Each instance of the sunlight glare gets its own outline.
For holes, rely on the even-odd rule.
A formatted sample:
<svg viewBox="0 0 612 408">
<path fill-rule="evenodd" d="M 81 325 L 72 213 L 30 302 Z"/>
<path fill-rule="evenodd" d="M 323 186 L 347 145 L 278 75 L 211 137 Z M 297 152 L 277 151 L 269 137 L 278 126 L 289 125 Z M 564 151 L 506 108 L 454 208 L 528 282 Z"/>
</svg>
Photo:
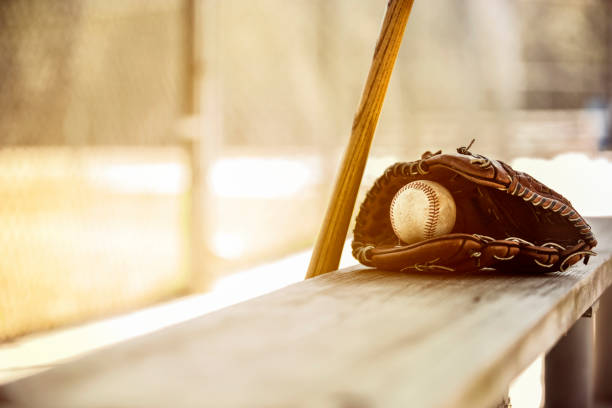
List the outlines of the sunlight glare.
<svg viewBox="0 0 612 408">
<path fill-rule="evenodd" d="M 509 393 L 511 403 L 514 408 L 538 408 L 542 405 L 543 391 L 542 380 L 543 360 L 543 356 L 540 356 L 528 367 L 511 383 Z"/>
<path fill-rule="evenodd" d="M 212 251 L 219 257 L 230 260 L 240 258 L 243 254 L 245 250 L 245 243 L 243 237 L 238 234 L 219 232 L 214 234 L 212 242 Z"/>
<path fill-rule="evenodd" d="M 308 160 L 273 158 L 239 157 L 237 158 L 219 159 L 211 167 L 209 179 L 212 190 L 215 195 L 223 197 L 275 198 L 290 197 L 301 191 L 306 187 L 315 184 L 318 178 L 316 169 L 318 168 L 317 163 L 311 166 Z"/>
<path fill-rule="evenodd" d="M 132 163 L 110 164 L 105 164 L 101 166 L 90 166 L 87 172 L 87 176 L 94 185 L 99 185 L 117 191 L 124 193 L 148 194 L 180 194 L 187 190 L 189 182 L 187 172 L 185 166 L 180 163 L 168 162 L 166 163 L 144 163 L 136 164 Z"/>
<path fill-rule="evenodd" d="M 609 204 L 612 200 L 612 163 L 604 158 L 590 158 L 582 153 L 566 153 L 557 156 L 551 160 L 536 158 L 517 158 L 511 164 L 514 169 L 526 172 L 567 198 L 582 216 L 612 216 L 612 210 Z"/>
</svg>

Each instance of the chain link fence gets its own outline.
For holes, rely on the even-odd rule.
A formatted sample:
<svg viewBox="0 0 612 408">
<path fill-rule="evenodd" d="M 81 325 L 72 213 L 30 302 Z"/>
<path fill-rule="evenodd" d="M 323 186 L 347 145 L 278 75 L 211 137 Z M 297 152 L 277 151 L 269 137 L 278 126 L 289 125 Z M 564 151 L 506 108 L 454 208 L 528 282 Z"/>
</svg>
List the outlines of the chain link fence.
<svg viewBox="0 0 612 408">
<path fill-rule="evenodd" d="M 190 280 L 191 157 L 188 146 L 182 143 L 174 130 L 183 108 L 185 90 L 184 1 L 60 1 L 9 0 L 0 3 L 0 340 L 43 329 L 145 305 L 186 291 Z"/>
</svg>

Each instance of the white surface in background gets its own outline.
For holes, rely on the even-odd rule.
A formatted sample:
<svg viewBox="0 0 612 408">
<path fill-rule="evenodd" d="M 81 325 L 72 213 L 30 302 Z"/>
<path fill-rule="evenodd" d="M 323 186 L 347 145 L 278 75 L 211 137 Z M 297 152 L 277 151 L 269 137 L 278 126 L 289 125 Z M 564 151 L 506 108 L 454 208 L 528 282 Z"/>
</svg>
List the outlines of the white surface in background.
<svg viewBox="0 0 612 408">
<path fill-rule="evenodd" d="M 236 233 L 232 233 L 219 231 L 214 233 L 211 244 L 211 251 L 216 255 L 224 259 L 239 259 L 243 254 L 246 248 L 245 239 L 243 235 Z"/>
<path fill-rule="evenodd" d="M 304 189 L 317 183 L 320 179 L 320 164 L 317 156 L 306 156 L 301 158 L 291 159 L 276 157 L 265 158 L 253 157 L 243 157 L 219 159 L 212 165 L 209 175 L 209 181 L 213 194 L 222 197 L 253 198 L 276 198 L 289 197 L 298 193 Z"/>
<path fill-rule="evenodd" d="M 542 379 L 543 371 L 543 356 L 540 356 L 515 379 L 510 385 L 509 394 L 512 406 L 515 408 L 539 408 L 543 401 L 543 383 Z"/>
<path fill-rule="evenodd" d="M 612 163 L 604 158 L 591 159 L 584 154 L 578 153 L 567 153 L 558 156 L 551 160 L 530 158 L 519 158 L 514 160 L 511 165 L 515 170 L 519 170 L 527 173 L 565 197 L 570 201 L 575 209 L 583 216 L 607 216 L 612 215 Z"/>
<path fill-rule="evenodd" d="M 208 232 L 210 250 L 218 257 L 229 260 L 252 257 L 287 246 L 295 247 L 295 241 L 302 243 L 314 234 L 313 222 L 316 216 L 318 222 L 317 208 L 320 202 L 321 174 L 322 169 L 321 158 L 315 154 L 295 153 L 285 156 L 231 156 L 218 159 L 214 161 L 209 172 L 207 185 L 210 197 Z M 294 222 L 295 227 L 289 230 L 287 224 Z"/>
<path fill-rule="evenodd" d="M 183 149 L 166 147 L 152 148 L 130 147 L 90 147 L 76 148 L 53 146 L 45 147 L 0 148 L 0 183 L 4 189 L 11 191 L 18 189 L 35 190 L 48 183 L 59 183 L 62 189 L 77 186 L 85 186 L 89 188 L 104 189 L 115 192 L 135 194 L 182 194 L 190 189 L 191 179 L 188 157 Z"/>
<path fill-rule="evenodd" d="M 103 163 L 100 165 L 89 165 L 86 171 L 86 175 L 91 185 L 103 187 L 119 192 L 137 194 L 178 194 L 183 193 L 189 189 L 189 175 L 184 163 L 166 162 L 168 163 L 131 163 L 112 164 Z"/>
</svg>

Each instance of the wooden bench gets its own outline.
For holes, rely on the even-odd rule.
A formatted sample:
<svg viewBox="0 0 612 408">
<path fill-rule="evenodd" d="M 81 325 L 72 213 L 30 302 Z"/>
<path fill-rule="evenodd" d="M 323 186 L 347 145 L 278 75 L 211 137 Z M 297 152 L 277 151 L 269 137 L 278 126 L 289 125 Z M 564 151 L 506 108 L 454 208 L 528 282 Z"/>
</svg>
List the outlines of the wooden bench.
<svg viewBox="0 0 612 408">
<path fill-rule="evenodd" d="M 413 0 L 390 0 L 370 71 L 336 187 L 307 276 L 313 278 L 272 293 L 90 355 L 50 371 L 0 388 L 0 405 L 8 407 L 247 407 L 434 407 L 473 408 L 493 406 L 501 400 L 514 377 L 539 355 L 548 351 L 546 381 L 549 406 L 590 407 L 593 394 L 592 381 L 596 381 L 595 395 L 612 407 L 612 325 L 606 321 L 612 316 L 612 293 L 603 294 L 612 283 L 612 218 L 590 220 L 599 243 L 597 256 L 587 265 L 576 265 L 566 271 L 542 275 L 487 273 L 455 274 L 408 274 L 357 267 L 333 272 L 343 244 L 380 109 Z M 597 360 L 591 365 L 593 319 L 574 324 L 584 315 L 593 316 L 602 296 L 597 328 Z"/>
<path fill-rule="evenodd" d="M 539 355 L 551 349 L 612 284 L 612 218 L 589 219 L 599 241 L 598 254 L 588 265 L 577 265 L 564 272 L 541 275 L 509 274 L 410 274 L 380 271 L 357 266 L 323 275 L 173 327 L 105 349 L 42 374 L 0 387 L 0 400 L 8 407 L 189 407 L 200 406 L 223 407 L 491 407 L 502 398 L 510 382 Z M 605 392 L 606 381 L 610 381 L 611 353 L 598 356 L 599 390 Z M 557 378 L 572 380 L 574 394 L 584 394 L 584 372 L 551 373 Z M 589 350 L 572 350 L 563 357 L 571 362 L 571 353 L 586 354 Z M 598 345 L 603 350 L 612 350 L 608 325 L 607 344 Z M 609 301 L 598 313 L 612 312 Z M 582 319 L 592 329 L 593 319 Z M 556 389 L 551 396 L 568 390 Z"/>
</svg>

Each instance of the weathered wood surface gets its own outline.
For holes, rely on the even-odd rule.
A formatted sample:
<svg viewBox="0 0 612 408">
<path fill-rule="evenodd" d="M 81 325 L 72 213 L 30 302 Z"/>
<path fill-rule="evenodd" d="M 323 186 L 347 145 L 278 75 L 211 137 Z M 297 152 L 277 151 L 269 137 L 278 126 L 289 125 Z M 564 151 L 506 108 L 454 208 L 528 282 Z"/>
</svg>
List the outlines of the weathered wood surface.
<svg viewBox="0 0 612 408">
<path fill-rule="evenodd" d="M 109 348 L 40 375 L 10 384 L 0 390 L 0 395 L 8 406 L 31 407 L 228 407 L 461 407 L 472 408 L 494 406 L 512 379 L 536 357 L 554 344 L 612 282 L 612 219 L 591 219 L 599 245 L 599 256 L 592 258 L 589 265 L 577 265 L 564 272 L 545 275 L 497 274 L 410 274 L 385 272 L 358 267 L 326 274 L 162 331 Z"/>
<path fill-rule="evenodd" d="M 352 131 L 331 198 L 311 259 L 306 278 L 311 278 L 337 269 L 339 264 L 350 221 L 366 164 L 370 147 L 379 118 L 389 82 L 414 0 L 389 0 L 386 13 L 360 103 L 353 122 Z"/>
</svg>

